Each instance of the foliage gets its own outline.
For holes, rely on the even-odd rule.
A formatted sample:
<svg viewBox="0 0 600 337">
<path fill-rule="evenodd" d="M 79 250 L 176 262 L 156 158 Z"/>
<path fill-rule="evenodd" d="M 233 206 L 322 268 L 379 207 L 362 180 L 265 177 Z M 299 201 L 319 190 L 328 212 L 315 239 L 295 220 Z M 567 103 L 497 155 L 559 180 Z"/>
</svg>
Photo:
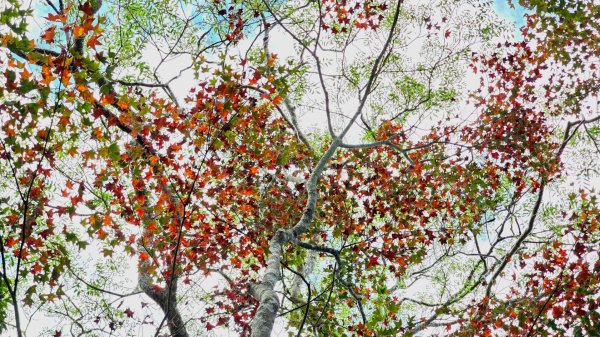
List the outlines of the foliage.
<svg viewBox="0 0 600 337">
<path fill-rule="evenodd" d="M 0 207 L 0 278 L 0 320 L 23 337 L 28 321 L 39 311 L 50 322 L 45 335 L 136 335 L 147 331 L 179 337 L 233 331 L 243 336 L 269 336 L 279 324 L 291 335 L 322 336 L 506 335 L 523 336 L 595 335 L 599 329 L 599 205 L 593 187 L 597 182 L 597 146 L 600 7 L 589 1 L 520 1 L 530 12 L 520 40 L 509 37 L 487 1 L 246 1 L 47 1 L 42 15 L 12 0 L 2 9 L 0 21 L 0 191 L 5 198 Z M 467 69 L 474 71 L 479 84 L 469 92 Z M 175 62 L 187 63 L 172 75 L 164 67 Z M 188 95 L 174 88 L 180 81 L 187 82 Z M 40 32 L 34 32 L 30 19 L 40 20 Z M 579 177 L 586 177 L 588 183 L 571 188 Z M 282 50 L 277 42 L 284 39 L 293 46 Z M 307 125 L 311 117 L 318 118 L 318 125 Z M 549 195 L 569 202 L 555 203 Z M 126 274 L 131 268 L 137 283 Z"/>
</svg>

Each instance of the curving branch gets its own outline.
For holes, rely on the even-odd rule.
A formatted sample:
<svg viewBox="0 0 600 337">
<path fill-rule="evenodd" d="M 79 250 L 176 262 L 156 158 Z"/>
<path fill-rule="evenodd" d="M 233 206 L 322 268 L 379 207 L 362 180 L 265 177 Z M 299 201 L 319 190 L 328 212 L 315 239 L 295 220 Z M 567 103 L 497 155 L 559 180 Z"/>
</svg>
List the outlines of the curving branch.
<svg viewBox="0 0 600 337">
<path fill-rule="evenodd" d="M 359 106 L 350 121 L 339 135 L 334 137 L 332 142 L 327 150 L 321 157 L 312 171 L 306 184 L 307 200 L 300 220 L 290 229 L 279 229 L 269 242 L 269 248 L 270 254 L 267 260 L 266 271 L 260 283 L 251 286 L 251 293 L 260 303 L 251 325 L 252 329 L 252 337 L 270 337 L 279 308 L 279 299 L 274 289 L 277 283 L 281 280 L 280 267 L 284 247 L 287 243 L 296 241 L 299 236 L 307 232 L 314 217 L 318 197 L 317 184 L 320 176 L 328 163 L 342 143 L 344 137 L 352 127 L 357 119 L 361 114 L 368 98 L 376 82 L 380 69 L 381 63 L 387 53 L 398 22 L 401 6 L 404 0 L 398 0 L 395 10 L 392 25 L 387 39 L 373 66 L 363 94 L 360 98 Z M 354 296 L 358 301 L 361 306 L 358 296 Z M 364 314 L 362 319 L 366 321 Z"/>
</svg>

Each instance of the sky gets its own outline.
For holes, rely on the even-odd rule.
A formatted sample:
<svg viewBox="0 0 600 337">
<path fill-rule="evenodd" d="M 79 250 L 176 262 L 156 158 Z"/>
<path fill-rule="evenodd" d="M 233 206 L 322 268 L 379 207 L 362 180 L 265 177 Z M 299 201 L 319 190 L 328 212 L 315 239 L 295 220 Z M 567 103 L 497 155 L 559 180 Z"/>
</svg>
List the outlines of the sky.
<svg viewBox="0 0 600 337">
<path fill-rule="evenodd" d="M 516 37 L 520 38 L 520 33 L 519 28 L 525 24 L 524 15 L 528 12 L 525 8 L 521 6 L 517 3 L 519 1 L 513 1 L 514 9 L 509 5 L 508 0 L 494 0 L 494 8 L 499 15 L 505 19 L 511 22 L 515 25 L 514 32 Z"/>
</svg>

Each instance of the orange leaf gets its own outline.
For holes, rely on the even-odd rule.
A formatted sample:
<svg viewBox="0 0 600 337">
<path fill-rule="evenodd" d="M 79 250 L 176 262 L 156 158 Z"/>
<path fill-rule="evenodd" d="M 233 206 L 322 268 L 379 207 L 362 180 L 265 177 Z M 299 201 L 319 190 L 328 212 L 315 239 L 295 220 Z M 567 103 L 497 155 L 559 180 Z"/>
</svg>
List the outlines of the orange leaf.
<svg viewBox="0 0 600 337">
<path fill-rule="evenodd" d="M 62 73 L 62 77 L 61 80 L 63 85 L 66 86 L 69 84 L 71 76 L 70 73 L 70 71 L 65 69 Z"/>
<path fill-rule="evenodd" d="M 29 73 L 27 69 L 23 69 L 23 71 L 21 73 L 21 78 L 24 80 L 29 80 L 29 78 L 30 78 L 32 74 L 30 72 Z"/>
<path fill-rule="evenodd" d="M 73 31 L 73 35 L 75 39 L 76 39 L 83 36 L 87 33 L 84 27 L 77 25 L 75 25 Z"/>
<path fill-rule="evenodd" d="M 43 129 L 39 130 L 38 129 L 37 136 L 40 137 L 38 138 L 45 139 L 47 135 L 47 130 Z"/>
<path fill-rule="evenodd" d="M 13 251 L 13 255 L 16 257 L 19 257 L 19 254 L 22 260 L 26 260 L 29 255 L 29 254 L 26 248 L 23 248 L 21 251 L 19 248 L 15 248 Z"/>
<path fill-rule="evenodd" d="M 272 100 L 273 104 L 278 105 L 280 105 L 282 103 L 283 99 L 282 97 L 278 95 L 279 96 L 277 96 Z"/>
<path fill-rule="evenodd" d="M 102 240 L 106 238 L 108 234 L 109 233 L 105 232 L 101 227 L 97 232 L 98 238 Z"/>
<path fill-rule="evenodd" d="M 147 227 L 147 230 L 151 232 L 156 232 L 157 228 L 156 229 L 156 224 L 155 222 L 151 222 Z"/>
<path fill-rule="evenodd" d="M 129 104 L 127 102 L 120 100 L 117 103 L 117 104 L 121 109 L 125 110 L 129 108 Z"/>
<path fill-rule="evenodd" d="M 98 41 L 98 35 L 95 34 L 91 36 L 87 43 L 87 46 L 92 49 L 96 50 L 96 46 L 101 45 L 102 43 Z"/>
<path fill-rule="evenodd" d="M 44 66 L 42 68 L 42 76 L 43 80 L 39 82 L 45 85 L 49 85 L 56 77 L 52 75 L 52 73 L 50 69 L 48 67 Z"/>
<path fill-rule="evenodd" d="M 5 245 L 5 246 L 9 248 L 13 246 L 17 243 L 17 239 L 16 241 L 13 237 L 10 237 L 6 240 Z"/>
<path fill-rule="evenodd" d="M 92 133 L 95 137 L 97 139 L 101 139 L 103 138 L 103 134 L 102 130 L 101 130 L 98 128 L 94 128 L 92 132 Z"/>
<path fill-rule="evenodd" d="M 43 269 L 41 265 L 37 263 L 35 263 L 33 267 L 31 268 L 31 272 L 34 276 L 35 275 L 41 272 Z"/>
<path fill-rule="evenodd" d="M 54 42 L 54 38 L 56 34 L 55 30 L 56 28 L 57 27 L 53 26 L 49 28 L 41 35 L 42 40 L 48 43 L 52 43 Z"/>
<path fill-rule="evenodd" d="M 268 58 L 268 62 L 267 62 L 269 67 L 273 67 L 274 66 L 277 55 L 276 54 L 272 54 L 272 56 Z"/>
<path fill-rule="evenodd" d="M 115 98 L 114 94 L 111 94 L 107 95 L 103 95 L 100 101 L 100 104 L 103 105 L 107 105 L 112 104 L 115 102 Z"/>
<path fill-rule="evenodd" d="M 146 260 L 148 260 L 150 256 L 145 252 L 139 252 L 139 259 L 143 261 Z"/>
<path fill-rule="evenodd" d="M 48 14 L 48 15 L 45 19 L 49 21 L 57 22 L 66 23 L 66 16 L 62 15 L 60 15 Z"/>
</svg>

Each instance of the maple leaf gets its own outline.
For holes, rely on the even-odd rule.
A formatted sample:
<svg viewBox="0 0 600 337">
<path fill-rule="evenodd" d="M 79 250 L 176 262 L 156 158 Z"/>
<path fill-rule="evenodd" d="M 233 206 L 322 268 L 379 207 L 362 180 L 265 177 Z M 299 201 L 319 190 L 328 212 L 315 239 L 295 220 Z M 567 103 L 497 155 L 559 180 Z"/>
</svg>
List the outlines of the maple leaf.
<svg viewBox="0 0 600 337">
<path fill-rule="evenodd" d="M 128 307 L 125 311 L 124 309 L 124 313 L 125 313 L 127 317 L 132 318 L 134 316 L 134 312 L 129 308 Z"/>
<path fill-rule="evenodd" d="M 107 237 L 108 233 L 101 228 L 96 232 L 96 236 L 97 235 L 99 239 L 103 240 Z"/>
<path fill-rule="evenodd" d="M 552 307 L 552 317 L 555 319 L 559 319 L 563 314 L 563 308 L 560 306 L 556 305 Z"/>
<path fill-rule="evenodd" d="M 62 71 L 61 81 L 62 83 L 65 87 L 68 86 L 69 83 L 71 78 L 71 73 L 70 71 L 65 69 L 65 70 Z"/>
<path fill-rule="evenodd" d="M 100 102 L 101 105 L 109 105 L 115 103 L 115 94 L 113 93 L 110 94 L 102 96 Z"/>
<path fill-rule="evenodd" d="M 144 216 L 145 212 L 143 208 L 138 208 L 136 211 L 137 216 L 141 219 Z"/>
<path fill-rule="evenodd" d="M 30 76 L 31 78 L 32 73 L 30 73 L 25 67 L 21 73 L 21 78 L 24 80 L 29 80 Z"/>
<path fill-rule="evenodd" d="M 273 67 L 275 64 L 275 63 L 277 56 L 276 54 L 273 54 L 269 57 L 267 62 L 269 67 Z"/>
<path fill-rule="evenodd" d="M 86 35 L 87 31 L 86 30 L 83 26 L 75 25 L 73 29 L 73 36 L 76 40 L 77 39 L 85 35 Z"/>
<path fill-rule="evenodd" d="M 45 17 L 46 20 L 56 22 L 66 23 L 66 16 L 61 14 L 55 14 L 49 13 L 47 17 Z"/>
<path fill-rule="evenodd" d="M 51 69 L 44 65 L 43 67 L 42 65 L 42 81 L 40 81 L 41 84 L 48 85 L 56 78 L 52 73 Z"/>
<path fill-rule="evenodd" d="M 21 250 L 17 248 L 13 250 L 13 255 L 18 258 L 20 257 L 23 260 L 27 260 L 27 259 L 29 255 L 29 251 L 28 250 L 24 248 Z"/>
<path fill-rule="evenodd" d="M 280 105 L 282 103 L 283 99 L 282 97 L 278 95 L 279 96 L 274 97 L 272 101 L 274 105 Z"/>
<path fill-rule="evenodd" d="M 123 110 L 125 110 L 129 108 L 129 104 L 127 102 L 120 100 L 118 100 L 117 105 Z"/>
<path fill-rule="evenodd" d="M 13 237 L 10 237 L 6 240 L 5 245 L 5 246 L 9 248 L 13 246 L 17 243 L 17 239 L 16 241 Z"/>
<path fill-rule="evenodd" d="M 98 45 L 102 45 L 103 44 L 99 41 L 98 40 L 100 36 L 96 34 L 93 34 L 88 40 L 86 44 L 88 47 L 94 50 L 96 50 L 96 48 Z"/>
<path fill-rule="evenodd" d="M 31 268 L 31 272 L 34 276 L 35 275 L 41 272 L 43 269 L 41 265 L 37 263 L 35 263 L 33 267 Z"/>
<path fill-rule="evenodd" d="M 377 256 L 370 256 L 369 259 L 369 261 L 367 265 L 369 267 L 371 267 L 379 265 L 378 258 Z"/>
<path fill-rule="evenodd" d="M 141 251 L 138 255 L 140 260 L 144 261 L 149 259 L 150 257 L 148 253 Z"/>
<path fill-rule="evenodd" d="M 44 31 L 44 32 L 41 36 L 42 40 L 48 43 L 53 43 L 56 33 L 55 29 L 57 28 L 54 26 L 52 26 Z"/>
<path fill-rule="evenodd" d="M 95 8 L 91 5 L 90 1 L 86 1 L 85 3 L 79 5 L 78 8 L 78 9 L 86 14 L 86 15 L 91 16 L 94 14 L 95 10 Z M 100 1 L 98 0 L 97 0 L 95 1 Z"/>
</svg>

